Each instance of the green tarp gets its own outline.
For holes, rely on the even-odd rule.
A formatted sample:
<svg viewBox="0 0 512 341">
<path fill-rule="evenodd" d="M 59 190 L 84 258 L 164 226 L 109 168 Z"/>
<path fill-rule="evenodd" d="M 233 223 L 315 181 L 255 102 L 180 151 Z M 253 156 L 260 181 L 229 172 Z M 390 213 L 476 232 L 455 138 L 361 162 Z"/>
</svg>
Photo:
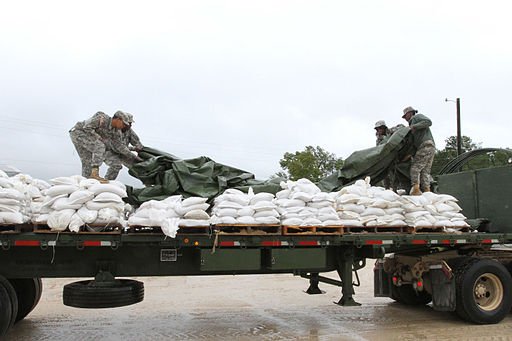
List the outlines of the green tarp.
<svg viewBox="0 0 512 341">
<path fill-rule="evenodd" d="M 410 162 L 399 162 L 407 155 L 411 153 L 409 139 L 410 127 L 404 127 L 399 129 L 382 144 L 374 147 L 354 152 L 346 159 L 342 168 L 338 171 L 320 181 L 318 185 L 322 191 L 330 192 L 339 190 L 343 187 L 352 183 L 359 179 L 363 179 L 369 175 L 372 185 L 375 185 L 384 179 L 387 174 L 391 174 L 393 182 L 392 187 L 406 189 L 409 185 L 409 172 Z"/>
<path fill-rule="evenodd" d="M 143 202 L 154 199 L 162 200 L 172 195 L 180 194 L 186 197 L 195 196 L 212 198 L 220 194 L 227 188 L 236 188 L 247 192 L 251 186 L 256 194 L 263 191 L 273 193 L 280 190 L 279 182 L 283 179 L 276 179 L 268 181 L 262 181 L 256 180 L 253 174 L 243 170 L 221 164 L 205 156 L 192 159 L 182 160 L 175 156 L 146 146 L 138 155 L 145 160 L 136 164 L 129 169 L 129 174 L 141 180 L 146 187 L 137 189 L 128 186 L 128 202 L 135 205 L 139 205 Z"/>
</svg>

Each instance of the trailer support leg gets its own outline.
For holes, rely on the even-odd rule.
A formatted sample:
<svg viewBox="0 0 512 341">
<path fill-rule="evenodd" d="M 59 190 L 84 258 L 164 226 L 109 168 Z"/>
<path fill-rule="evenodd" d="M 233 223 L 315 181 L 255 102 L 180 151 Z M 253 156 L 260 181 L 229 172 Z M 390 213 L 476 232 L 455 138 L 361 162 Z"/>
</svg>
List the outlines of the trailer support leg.
<svg viewBox="0 0 512 341">
<path fill-rule="evenodd" d="M 337 254 L 337 263 L 338 261 L 337 271 L 339 275 L 342 282 L 342 297 L 336 304 L 343 306 L 360 306 L 361 304 L 355 301 L 352 297 L 355 293 L 353 285 L 353 276 L 352 278 L 353 271 L 354 249 L 350 247 L 343 247 Z"/>
<path fill-rule="evenodd" d="M 321 291 L 318 285 L 319 283 L 319 274 L 317 273 L 311 273 L 309 280 L 310 285 L 306 292 L 306 293 L 311 295 L 320 294 L 324 294 L 325 292 Z"/>
</svg>

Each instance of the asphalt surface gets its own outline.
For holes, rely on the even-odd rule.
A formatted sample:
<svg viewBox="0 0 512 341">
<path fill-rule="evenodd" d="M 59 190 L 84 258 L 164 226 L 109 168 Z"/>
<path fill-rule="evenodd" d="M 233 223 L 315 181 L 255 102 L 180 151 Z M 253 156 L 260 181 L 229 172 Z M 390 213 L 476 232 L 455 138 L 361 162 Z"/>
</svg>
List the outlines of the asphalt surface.
<svg viewBox="0 0 512 341">
<path fill-rule="evenodd" d="M 321 284 L 321 289 L 327 292 L 321 295 L 308 295 L 303 292 L 308 286 L 308 281 L 291 275 L 171 277 L 161 278 L 137 278 L 145 283 L 145 300 L 141 303 L 126 307 L 107 309 L 79 309 L 62 305 L 62 286 L 76 279 L 45 279 L 43 295 L 40 303 L 28 317 L 16 324 L 7 336 L 7 340 L 235 340 L 418 340 L 422 339 L 439 340 L 507 340 L 512 338 L 512 315 L 497 325 L 480 326 L 465 323 L 452 313 L 435 312 L 430 306 L 408 307 L 395 303 L 389 298 L 373 298 L 373 275 L 371 265 L 360 271 L 362 285 L 356 289 L 356 300 L 361 303 L 362 307 L 341 307 L 333 303 L 341 298 L 340 288 Z M 336 278 L 335 273 L 328 273 L 329 277 Z"/>
</svg>

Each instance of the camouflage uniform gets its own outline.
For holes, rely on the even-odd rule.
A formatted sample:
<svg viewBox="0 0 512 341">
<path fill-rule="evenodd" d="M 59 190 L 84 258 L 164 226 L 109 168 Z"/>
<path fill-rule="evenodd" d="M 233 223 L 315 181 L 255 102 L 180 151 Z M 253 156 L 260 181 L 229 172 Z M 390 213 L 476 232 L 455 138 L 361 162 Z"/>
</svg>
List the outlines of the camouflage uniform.
<svg viewBox="0 0 512 341">
<path fill-rule="evenodd" d="M 430 186 L 430 181 L 431 177 L 430 174 L 432 165 L 436 150 L 434 140 L 431 132 L 429 128 L 432 124 L 431 120 L 423 114 L 415 114 L 409 122 L 410 129 L 414 127 L 414 131 L 412 133 L 412 141 L 416 151 L 414 154 L 412 159 L 410 175 L 411 175 L 411 184 L 419 184 L 422 190 Z"/>
<path fill-rule="evenodd" d="M 90 176 L 92 168 L 101 166 L 105 158 L 106 151 L 110 150 L 114 150 L 121 154 L 127 158 L 133 160 L 135 156 L 122 141 L 121 131 L 115 128 L 111 125 L 112 120 L 109 116 L 102 112 L 98 112 L 87 120 L 76 123 L 74 127 L 69 131 L 71 139 L 77 151 L 82 163 L 82 174 L 85 178 Z"/>
<path fill-rule="evenodd" d="M 130 167 L 132 166 L 134 162 L 133 158 L 127 158 L 123 155 L 112 150 L 107 150 L 105 157 L 105 162 L 109 167 L 105 176 L 106 179 L 111 180 L 116 179 L 119 173 L 123 166 Z M 122 143 L 126 146 L 132 145 L 136 149 L 142 149 L 143 147 L 139 138 L 132 128 L 130 128 L 125 131 L 121 131 L 121 137 Z"/>
</svg>

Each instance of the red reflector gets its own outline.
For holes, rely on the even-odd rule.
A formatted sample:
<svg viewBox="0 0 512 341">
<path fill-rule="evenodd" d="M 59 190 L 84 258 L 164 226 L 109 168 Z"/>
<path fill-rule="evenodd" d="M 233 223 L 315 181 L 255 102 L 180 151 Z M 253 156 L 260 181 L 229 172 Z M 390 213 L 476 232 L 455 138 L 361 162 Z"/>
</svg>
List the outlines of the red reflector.
<svg viewBox="0 0 512 341">
<path fill-rule="evenodd" d="M 297 245 L 302 246 L 316 246 L 318 245 L 318 241 L 299 241 L 297 244 Z"/>
<path fill-rule="evenodd" d="M 235 242 L 233 241 L 221 241 L 219 244 L 219 246 L 223 246 L 230 247 L 235 246 Z"/>
<path fill-rule="evenodd" d="M 427 244 L 427 241 L 425 240 L 412 240 L 412 244 L 416 245 L 420 245 Z"/>
<path fill-rule="evenodd" d="M 260 244 L 263 246 L 281 246 L 281 242 L 279 241 L 264 241 Z"/>
<path fill-rule="evenodd" d="M 450 240 L 441 240 L 441 243 L 444 244 L 450 244 Z"/>
<path fill-rule="evenodd" d="M 416 283 L 418 288 L 421 288 L 423 285 L 424 284 L 420 281 L 419 281 Z"/>
<path fill-rule="evenodd" d="M 393 276 L 392 279 L 393 283 L 396 285 L 398 281 L 398 278 L 395 276 Z"/>
<path fill-rule="evenodd" d="M 101 246 L 101 241 L 84 241 L 83 244 L 85 246 Z"/>
<path fill-rule="evenodd" d="M 40 246 L 40 241 L 32 240 L 16 240 L 14 243 L 15 246 Z"/>
<path fill-rule="evenodd" d="M 486 239 L 482 240 L 482 243 L 489 244 L 493 243 L 492 242 L 492 240 L 490 239 Z"/>
<path fill-rule="evenodd" d="M 383 243 L 383 241 L 381 240 L 367 240 L 366 243 L 368 245 L 382 245 Z"/>
</svg>

